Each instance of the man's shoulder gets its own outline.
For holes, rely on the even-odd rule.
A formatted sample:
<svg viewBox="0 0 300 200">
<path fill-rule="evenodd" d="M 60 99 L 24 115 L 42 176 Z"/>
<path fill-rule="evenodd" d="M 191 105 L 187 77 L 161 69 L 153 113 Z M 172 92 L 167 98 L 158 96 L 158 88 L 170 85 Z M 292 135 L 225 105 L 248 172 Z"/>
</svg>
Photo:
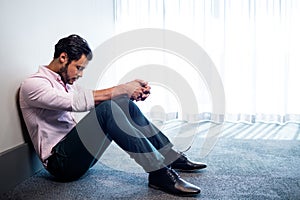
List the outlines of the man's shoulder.
<svg viewBox="0 0 300 200">
<path fill-rule="evenodd" d="M 51 78 L 44 74 L 39 72 L 37 72 L 29 76 L 23 80 L 20 87 L 23 88 L 31 89 L 41 87 L 39 86 L 47 84 L 51 85 L 52 88 L 53 86 L 53 81 L 55 80 L 51 80 Z"/>
<path fill-rule="evenodd" d="M 56 77 L 52 75 L 54 74 L 49 73 L 49 70 L 44 66 L 40 66 L 38 71 L 30 75 L 26 78 L 24 79 L 23 83 L 28 82 L 32 82 L 33 80 L 36 84 L 38 80 L 43 81 L 45 81 L 46 80 L 50 82 L 50 83 L 55 80 L 56 80 Z"/>
</svg>

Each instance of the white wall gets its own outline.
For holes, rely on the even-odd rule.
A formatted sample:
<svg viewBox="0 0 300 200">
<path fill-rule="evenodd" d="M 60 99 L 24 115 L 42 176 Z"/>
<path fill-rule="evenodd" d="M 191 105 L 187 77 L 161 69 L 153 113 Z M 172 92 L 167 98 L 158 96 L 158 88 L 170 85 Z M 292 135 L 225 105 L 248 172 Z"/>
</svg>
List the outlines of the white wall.
<svg viewBox="0 0 300 200">
<path fill-rule="evenodd" d="M 0 0 L 0 54 L 1 58 L 0 69 L 1 74 L 0 105 L 0 153 L 24 143 L 17 111 L 15 97 L 18 88 L 21 82 L 24 78 L 37 70 L 39 65 L 44 64 L 49 64 L 53 56 L 54 50 L 54 46 L 59 39 L 72 33 L 78 34 L 85 38 L 89 43 L 93 50 L 104 41 L 113 35 L 114 29 L 113 0 L 46 0 Z"/>
</svg>

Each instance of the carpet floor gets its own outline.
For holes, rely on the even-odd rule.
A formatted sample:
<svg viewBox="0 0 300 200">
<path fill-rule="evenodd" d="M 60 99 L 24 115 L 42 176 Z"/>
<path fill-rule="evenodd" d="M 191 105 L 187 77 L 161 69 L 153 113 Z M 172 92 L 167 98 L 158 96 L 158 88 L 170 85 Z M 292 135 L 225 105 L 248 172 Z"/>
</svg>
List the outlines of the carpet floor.
<svg viewBox="0 0 300 200">
<path fill-rule="evenodd" d="M 97 164 L 92 168 L 79 180 L 66 183 L 56 182 L 46 170 L 42 170 L 18 185 L 10 191 L 1 195 L 0 199 L 43 200 L 106 199 L 139 199 L 143 200 L 188 199 L 240 199 L 259 199 L 263 200 L 270 199 L 300 199 L 300 125 L 296 123 L 288 123 L 283 125 L 259 123 L 251 124 L 227 122 L 221 125 L 206 122 L 195 124 L 190 124 L 174 121 L 160 126 L 179 150 L 184 151 L 191 159 L 208 163 L 208 168 L 196 173 L 179 173 L 182 178 L 201 187 L 201 194 L 195 197 L 180 197 L 165 193 L 148 187 L 147 174 L 125 153 L 119 147 L 112 143 Z M 220 132 L 213 130 L 221 130 Z"/>
</svg>

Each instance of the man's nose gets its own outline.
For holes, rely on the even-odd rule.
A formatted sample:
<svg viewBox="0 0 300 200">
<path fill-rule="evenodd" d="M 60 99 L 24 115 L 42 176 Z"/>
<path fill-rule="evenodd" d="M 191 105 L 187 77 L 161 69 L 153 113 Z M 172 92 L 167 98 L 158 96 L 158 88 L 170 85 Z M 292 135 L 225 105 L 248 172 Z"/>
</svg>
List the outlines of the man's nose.
<svg viewBox="0 0 300 200">
<path fill-rule="evenodd" d="M 78 77 L 82 77 L 83 75 L 83 71 L 79 71 L 78 73 Z"/>
</svg>

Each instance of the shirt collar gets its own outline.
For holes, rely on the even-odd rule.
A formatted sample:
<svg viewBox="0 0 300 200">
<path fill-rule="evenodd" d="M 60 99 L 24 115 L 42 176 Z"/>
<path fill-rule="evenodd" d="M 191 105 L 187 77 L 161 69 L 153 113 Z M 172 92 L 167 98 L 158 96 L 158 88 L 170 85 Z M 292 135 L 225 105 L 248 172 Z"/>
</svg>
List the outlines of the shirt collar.
<svg viewBox="0 0 300 200">
<path fill-rule="evenodd" d="M 62 82 L 61 76 L 55 72 L 47 68 L 48 67 L 44 65 L 39 67 L 39 72 L 43 74 L 47 75 L 47 77 L 51 77 L 56 80 L 60 82 L 61 80 Z"/>
<path fill-rule="evenodd" d="M 57 73 L 47 68 L 47 66 L 43 65 L 44 66 L 40 66 L 39 69 L 39 73 L 41 73 L 47 76 L 47 77 L 51 77 L 52 78 L 58 82 L 65 88 L 66 92 L 67 92 L 71 89 L 68 87 L 68 83 L 67 85 L 65 84 L 64 83 L 61 78 L 61 76 Z"/>
</svg>

